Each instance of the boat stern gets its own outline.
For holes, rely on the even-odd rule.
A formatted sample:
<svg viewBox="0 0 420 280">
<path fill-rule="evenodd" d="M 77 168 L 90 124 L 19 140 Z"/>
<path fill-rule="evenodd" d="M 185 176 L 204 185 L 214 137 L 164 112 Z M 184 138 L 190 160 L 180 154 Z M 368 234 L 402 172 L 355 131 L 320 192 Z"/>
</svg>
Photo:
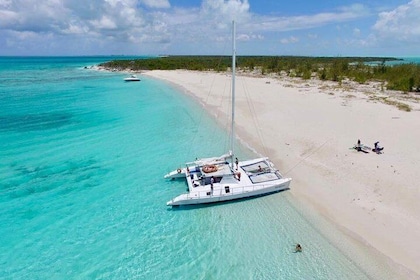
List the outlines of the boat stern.
<svg viewBox="0 0 420 280">
<path fill-rule="evenodd" d="M 185 176 L 185 171 L 186 170 L 178 168 L 180 169 L 175 170 L 170 172 L 165 175 L 164 176 L 165 179 L 170 179 L 181 178 L 185 178 L 186 174 Z"/>
</svg>

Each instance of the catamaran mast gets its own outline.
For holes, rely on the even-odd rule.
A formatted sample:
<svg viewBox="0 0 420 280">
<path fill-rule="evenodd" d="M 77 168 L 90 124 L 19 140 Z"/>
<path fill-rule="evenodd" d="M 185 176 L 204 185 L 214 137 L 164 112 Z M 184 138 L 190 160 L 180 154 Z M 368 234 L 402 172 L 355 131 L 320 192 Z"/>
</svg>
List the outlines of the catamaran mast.
<svg viewBox="0 0 420 280">
<path fill-rule="evenodd" d="M 232 21 L 232 73 L 232 107 L 231 134 L 231 145 L 232 159 L 232 163 L 233 165 L 234 149 L 234 139 L 235 133 L 234 129 L 235 125 L 235 82 L 236 62 L 236 42 L 235 38 L 236 34 L 236 30 L 235 21 Z"/>
</svg>

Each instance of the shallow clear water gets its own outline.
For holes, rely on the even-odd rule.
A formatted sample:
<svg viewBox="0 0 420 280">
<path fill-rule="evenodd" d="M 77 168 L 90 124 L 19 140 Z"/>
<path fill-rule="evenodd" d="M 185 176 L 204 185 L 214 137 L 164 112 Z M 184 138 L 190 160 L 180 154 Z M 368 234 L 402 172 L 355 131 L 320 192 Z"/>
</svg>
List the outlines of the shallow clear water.
<svg viewBox="0 0 420 280">
<path fill-rule="evenodd" d="M 228 140 L 225 132 L 194 102 L 167 84 L 145 77 L 139 83 L 123 83 L 124 74 L 94 71 L 83 67 L 108 59 L 103 57 L 85 57 L 81 58 L 0 58 L 0 279 L 274 279 L 353 279 L 386 278 L 386 268 L 379 263 L 366 264 L 363 258 L 355 260 L 332 244 L 321 232 L 317 218 L 308 216 L 293 200 L 289 192 L 229 203 L 197 207 L 167 208 L 166 201 L 187 190 L 184 182 L 163 180 L 163 175 L 186 161 L 199 157 L 220 155 L 226 152 Z M 297 242 L 303 245 L 304 253 L 292 253 Z M 239 154 L 243 159 L 250 153 L 239 147 Z M 340 240 L 346 240 L 338 233 L 332 233 Z M 368 270 L 364 266 L 379 266 Z"/>
</svg>

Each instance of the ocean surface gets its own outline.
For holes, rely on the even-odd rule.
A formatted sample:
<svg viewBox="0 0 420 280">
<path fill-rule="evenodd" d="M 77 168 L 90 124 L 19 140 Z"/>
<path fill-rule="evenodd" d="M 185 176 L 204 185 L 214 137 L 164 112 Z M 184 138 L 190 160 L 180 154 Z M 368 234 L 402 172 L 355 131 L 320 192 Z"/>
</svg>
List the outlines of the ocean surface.
<svg viewBox="0 0 420 280">
<path fill-rule="evenodd" d="M 0 57 L 0 279 L 393 279 L 389 267 L 358 244 L 339 232 L 326 222 L 297 203 L 288 191 L 267 196 L 228 203 L 194 207 L 167 208 L 166 202 L 186 190 L 186 184 L 181 181 L 166 181 L 162 175 L 197 157 L 216 156 L 227 152 L 228 134 L 195 102 L 171 85 L 143 76 L 141 82 L 126 83 L 122 80 L 127 74 L 98 71 L 89 67 L 117 57 Z M 244 159 L 253 155 L 250 151 L 238 144 L 238 156 Z M 302 244 L 303 253 L 293 253 L 296 242 Z"/>
</svg>

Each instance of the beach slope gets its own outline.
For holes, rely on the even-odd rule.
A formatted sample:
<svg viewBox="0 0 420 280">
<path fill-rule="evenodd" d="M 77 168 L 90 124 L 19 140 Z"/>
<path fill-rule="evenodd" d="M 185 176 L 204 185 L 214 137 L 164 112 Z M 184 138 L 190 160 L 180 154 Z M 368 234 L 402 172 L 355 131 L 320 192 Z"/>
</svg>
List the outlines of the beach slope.
<svg viewBox="0 0 420 280">
<path fill-rule="evenodd" d="M 284 175 L 293 178 L 291 192 L 296 199 L 334 223 L 337 227 L 367 246 L 390 258 L 398 266 L 409 269 L 411 278 L 420 277 L 420 241 L 420 173 L 420 96 L 397 93 L 384 90 L 383 85 L 376 83 L 361 85 L 348 81 L 340 83 L 324 82 L 314 79 L 305 81 L 286 77 L 258 77 L 242 74 L 237 75 L 236 120 L 238 137 L 261 154 L 269 156 Z M 229 107 L 230 74 L 224 73 L 200 72 L 182 70 L 166 71 L 154 70 L 142 74 L 167 81 L 185 88 L 186 93 L 192 95 L 223 122 Z M 367 149 L 368 153 L 359 152 L 352 148 L 359 138 L 363 144 L 372 147 L 377 140 L 385 147 L 381 155 Z"/>
</svg>

